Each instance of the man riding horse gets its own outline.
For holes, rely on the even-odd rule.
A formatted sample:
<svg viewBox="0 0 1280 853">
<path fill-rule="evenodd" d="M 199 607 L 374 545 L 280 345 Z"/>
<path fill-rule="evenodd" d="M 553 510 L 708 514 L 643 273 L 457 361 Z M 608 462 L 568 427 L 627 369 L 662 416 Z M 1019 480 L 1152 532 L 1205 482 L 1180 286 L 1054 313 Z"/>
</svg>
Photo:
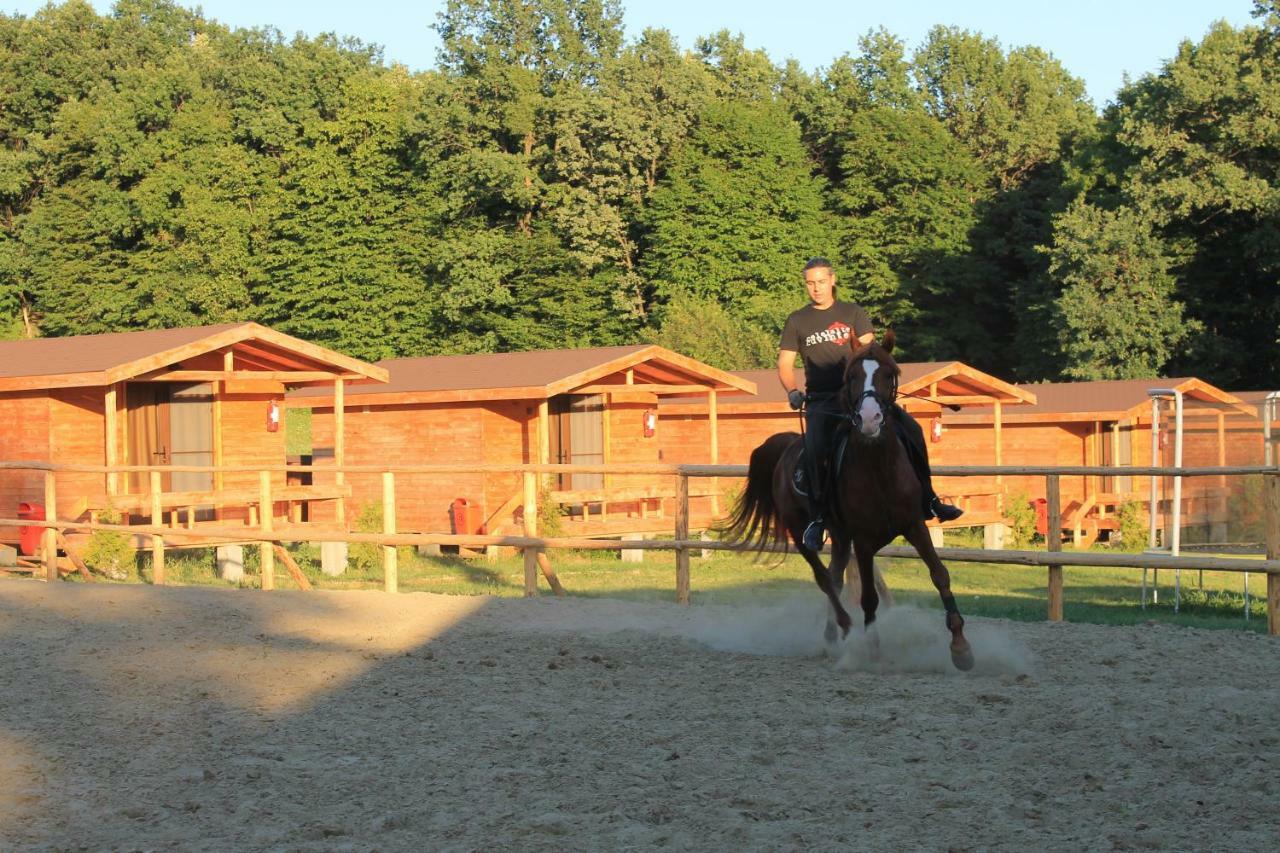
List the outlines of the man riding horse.
<svg viewBox="0 0 1280 853">
<path fill-rule="evenodd" d="M 803 534 L 803 545 L 814 551 L 821 550 L 825 536 L 824 508 L 832 441 L 841 417 L 837 396 L 847 363 L 855 348 L 871 343 L 876 336 L 866 312 L 856 304 L 835 299 L 836 278 L 830 261 L 819 257 L 807 261 L 803 273 L 810 304 L 790 314 L 782 332 L 777 366 L 778 375 L 793 410 L 805 406 L 805 463 L 797 468 L 797 488 L 808 497 L 810 521 Z M 934 491 L 922 427 L 896 405 L 900 435 L 922 488 L 924 517 L 948 521 L 961 517 L 963 510 L 942 502 Z M 803 360 L 805 372 L 805 392 L 797 388 L 794 366 L 797 353 Z"/>
</svg>

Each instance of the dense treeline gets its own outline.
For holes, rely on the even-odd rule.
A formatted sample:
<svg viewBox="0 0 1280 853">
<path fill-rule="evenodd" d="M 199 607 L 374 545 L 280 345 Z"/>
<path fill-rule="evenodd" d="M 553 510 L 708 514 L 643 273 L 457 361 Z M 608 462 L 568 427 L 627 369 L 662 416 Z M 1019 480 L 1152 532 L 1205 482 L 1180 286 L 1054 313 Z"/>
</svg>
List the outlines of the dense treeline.
<svg viewBox="0 0 1280 853">
<path fill-rule="evenodd" d="M 0 206 L 0 336 L 59 335 L 252 319 L 362 357 L 659 341 L 728 368 L 770 363 L 783 317 L 804 301 L 798 271 L 806 256 L 824 254 L 836 260 L 844 295 L 862 301 L 879 325 L 896 327 L 907 359 L 961 359 L 1009 378 L 1105 378 L 1187 373 L 1233 388 L 1280 385 L 1280 0 L 1260 0 L 1252 27 L 1214 26 L 1198 43 L 1185 41 L 1160 73 L 1128 84 L 1100 117 L 1085 97 L 1083 83 L 1037 47 L 1009 49 L 976 33 L 936 27 L 914 52 L 888 31 L 871 31 L 816 74 L 774 62 L 723 31 L 684 49 L 661 29 L 625 41 L 616 0 L 450 0 L 437 26 L 443 44 L 437 69 L 416 74 L 384 63 L 377 48 L 332 37 L 284 39 L 276 30 L 232 30 L 166 0 L 121 0 L 107 17 L 74 0 L 25 18 L 0 15 Z"/>
</svg>

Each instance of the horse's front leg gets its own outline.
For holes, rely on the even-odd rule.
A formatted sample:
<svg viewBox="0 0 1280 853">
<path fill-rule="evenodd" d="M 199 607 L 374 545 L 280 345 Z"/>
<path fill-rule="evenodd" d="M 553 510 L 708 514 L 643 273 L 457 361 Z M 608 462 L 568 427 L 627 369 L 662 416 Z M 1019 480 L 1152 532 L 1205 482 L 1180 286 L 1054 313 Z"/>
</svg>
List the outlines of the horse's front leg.
<svg viewBox="0 0 1280 853">
<path fill-rule="evenodd" d="M 957 669 L 964 671 L 972 669 L 974 665 L 974 654 L 963 632 L 964 621 L 957 607 L 954 596 L 950 588 L 949 572 L 937 554 L 924 522 L 920 521 L 906 531 L 905 537 L 915 548 L 930 570 L 931 579 L 941 598 L 945 612 L 946 625 L 953 635 L 950 649 L 953 662 Z"/>
<path fill-rule="evenodd" d="M 836 595 L 836 600 L 839 601 L 845 585 L 845 575 L 851 552 L 850 543 L 833 536 L 832 540 L 831 559 L 828 573 Z M 824 638 L 828 645 L 833 645 L 837 640 L 837 623 L 838 615 L 834 605 L 829 605 L 827 623 L 824 632 Z"/>
<path fill-rule="evenodd" d="M 847 635 L 852 623 L 849 615 L 840 602 L 837 590 L 833 582 L 827 566 L 823 564 L 818 553 L 806 548 L 802 543 L 802 530 L 791 530 L 792 540 L 800 554 L 810 566 L 816 582 L 827 598 L 842 636 Z"/>
<path fill-rule="evenodd" d="M 868 649 L 872 660 L 879 659 L 879 634 L 873 629 L 880 600 L 876 582 L 874 557 L 877 549 L 871 545 L 864 542 L 856 542 L 854 547 L 858 568 L 860 591 L 860 602 L 864 617 L 864 629 L 867 635 Z"/>
</svg>

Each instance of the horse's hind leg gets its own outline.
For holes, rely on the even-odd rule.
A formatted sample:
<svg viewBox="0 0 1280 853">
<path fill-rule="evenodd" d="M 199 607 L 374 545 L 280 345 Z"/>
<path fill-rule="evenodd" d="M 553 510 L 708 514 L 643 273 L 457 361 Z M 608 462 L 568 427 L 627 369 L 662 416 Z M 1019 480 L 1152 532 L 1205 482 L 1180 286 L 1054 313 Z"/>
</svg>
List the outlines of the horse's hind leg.
<svg viewBox="0 0 1280 853">
<path fill-rule="evenodd" d="M 958 669 L 967 671 L 974 666 L 974 657 L 970 646 L 963 633 L 964 621 L 957 607 L 954 596 L 950 588 L 949 572 L 937 554 L 924 522 L 920 521 L 906 532 L 905 537 L 915 548 L 930 570 L 931 579 L 941 598 L 946 615 L 946 625 L 953 635 L 950 649 L 953 663 Z"/>
</svg>

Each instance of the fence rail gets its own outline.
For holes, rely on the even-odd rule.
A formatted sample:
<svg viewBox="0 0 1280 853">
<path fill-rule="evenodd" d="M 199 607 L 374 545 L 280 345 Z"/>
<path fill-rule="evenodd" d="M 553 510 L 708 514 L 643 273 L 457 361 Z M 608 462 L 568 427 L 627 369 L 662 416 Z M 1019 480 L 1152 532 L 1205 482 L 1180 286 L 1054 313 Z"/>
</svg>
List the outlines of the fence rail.
<svg viewBox="0 0 1280 853">
<path fill-rule="evenodd" d="M 524 550 L 526 596 L 536 596 L 539 567 L 554 591 L 562 591 L 545 555 L 548 550 L 569 548 L 581 550 L 673 550 L 676 556 L 676 601 L 689 603 L 691 550 L 743 550 L 727 543 L 689 538 L 689 477 L 729 478 L 746 476 L 747 465 L 637 464 L 587 465 L 537 464 L 515 466 L 471 465 L 363 466 L 122 466 L 64 465 L 32 461 L 2 461 L 0 470 L 27 470 L 43 472 L 45 505 L 54 517 L 46 520 L 0 518 L 0 526 L 44 527 L 42 546 L 47 580 L 58 579 L 57 545 L 61 530 L 110 530 L 151 537 L 154 583 L 163 584 L 166 540 L 215 544 L 230 542 L 257 544 L 261 550 L 262 589 L 274 589 L 274 558 L 282 536 L 273 529 L 271 473 L 316 472 L 381 475 L 383 504 L 383 533 L 289 530 L 288 541 L 367 543 L 383 546 L 384 589 L 394 593 L 398 588 L 397 545 L 505 546 Z M 1260 560 L 1155 553 L 1113 554 L 1061 550 L 1060 536 L 1047 536 L 1047 551 L 940 548 L 938 554 L 949 561 L 1046 566 L 1047 570 L 1047 619 L 1059 622 L 1063 617 L 1063 566 L 1150 569 L 1195 569 L 1266 574 L 1268 632 L 1280 636 L 1280 468 L 1263 466 L 1171 467 L 1061 466 L 937 466 L 934 476 L 1044 475 L 1049 518 L 1060 518 L 1060 476 L 1186 476 L 1263 475 L 1266 525 L 1266 559 Z M 674 539 L 618 540 L 537 536 L 538 475 L 567 473 L 666 474 L 677 477 Z M 522 473 L 524 481 L 524 536 L 400 533 L 396 528 L 396 475 L 427 473 Z M 177 530 L 155 523 L 161 516 L 160 472 L 258 472 L 260 483 L 258 525 Z M 116 525 L 57 518 L 57 473 L 149 473 L 152 523 L 148 525 Z M 916 557 L 913 547 L 888 546 L 879 553 L 892 557 Z"/>
</svg>

